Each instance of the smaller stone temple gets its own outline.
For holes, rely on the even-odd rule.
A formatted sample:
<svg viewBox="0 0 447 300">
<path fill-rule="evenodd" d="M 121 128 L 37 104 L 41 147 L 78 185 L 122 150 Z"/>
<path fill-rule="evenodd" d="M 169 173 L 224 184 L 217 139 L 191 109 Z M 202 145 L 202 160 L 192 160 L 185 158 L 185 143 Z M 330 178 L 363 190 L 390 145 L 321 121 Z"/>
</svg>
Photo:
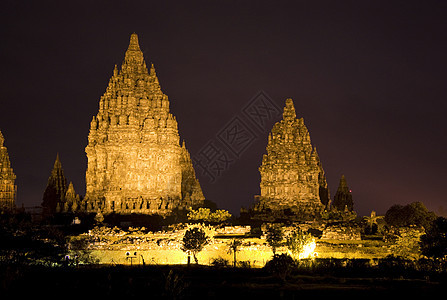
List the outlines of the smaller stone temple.
<svg viewBox="0 0 447 300">
<path fill-rule="evenodd" d="M 15 208 L 16 197 L 17 193 L 17 187 L 15 184 L 16 175 L 14 173 L 10 161 L 7 149 L 4 145 L 4 137 L 0 130 L 0 209 L 5 209 L 10 210 Z"/>
<path fill-rule="evenodd" d="M 67 187 L 67 180 L 65 176 L 59 156 L 59 154 L 57 154 L 55 162 L 48 181 L 47 186 L 44 192 L 42 206 L 44 215 L 51 215 L 55 213 L 71 212 L 77 210 L 80 202 L 80 196 L 76 194 L 72 181 Z"/>
<path fill-rule="evenodd" d="M 309 133 L 302 118 L 297 119 L 294 105 L 292 99 L 287 99 L 286 101 L 282 120 L 274 125 L 268 137 L 267 152 L 263 157 L 262 164 L 259 169 L 261 177 L 260 187 L 261 194 L 255 197 L 256 200 L 251 212 L 263 219 L 274 219 L 283 218 L 295 220 L 309 220 L 318 219 L 322 212 L 329 203 L 329 192 L 323 168 L 315 147 L 312 146 Z"/>
<path fill-rule="evenodd" d="M 343 211 L 347 210 L 349 211 L 353 211 L 353 200 L 351 191 L 347 184 L 346 178 L 342 174 L 337 191 L 334 197 L 334 201 L 332 204 L 332 208 L 335 208 L 336 210 Z"/>
</svg>

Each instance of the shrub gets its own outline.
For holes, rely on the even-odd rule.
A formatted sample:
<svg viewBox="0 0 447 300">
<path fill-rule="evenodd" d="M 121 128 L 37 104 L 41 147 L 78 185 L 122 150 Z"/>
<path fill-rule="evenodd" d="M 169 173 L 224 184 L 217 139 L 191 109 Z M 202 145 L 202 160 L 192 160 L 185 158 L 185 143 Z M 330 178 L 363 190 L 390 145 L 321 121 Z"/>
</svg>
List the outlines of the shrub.
<svg viewBox="0 0 447 300">
<path fill-rule="evenodd" d="M 307 233 L 307 234 L 302 231 L 298 228 L 293 231 L 287 236 L 286 241 L 286 245 L 289 250 L 292 254 L 294 258 L 306 258 L 311 256 L 314 252 L 315 246 L 316 246 L 315 241 L 311 234 Z"/>
<path fill-rule="evenodd" d="M 219 257 L 217 258 L 212 259 L 211 264 L 212 266 L 219 267 L 225 267 L 229 265 L 229 260 L 228 260 L 224 258 Z"/>
<path fill-rule="evenodd" d="M 275 254 L 271 260 L 267 262 L 264 268 L 270 272 L 277 276 L 284 281 L 285 281 L 286 278 L 296 266 L 295 260 L 289 255 L 287 254 Z"/>
<path fill-rule="evenodd" d="M 442 217 L 438 217 L 433 223 L 433 224 L 427 232 L 426 234 L 421 236 L 421 240 L 420 244 L 423 255 L 430 257 L 441 258 L 447 256 L 447 219 Z"/>
<path fill-rule="evenodd" d="M 240 268 L 251 268 L 251 263 L 248 259 L 248 261 L 239 261 L 238 264 Z"/>
</svg>

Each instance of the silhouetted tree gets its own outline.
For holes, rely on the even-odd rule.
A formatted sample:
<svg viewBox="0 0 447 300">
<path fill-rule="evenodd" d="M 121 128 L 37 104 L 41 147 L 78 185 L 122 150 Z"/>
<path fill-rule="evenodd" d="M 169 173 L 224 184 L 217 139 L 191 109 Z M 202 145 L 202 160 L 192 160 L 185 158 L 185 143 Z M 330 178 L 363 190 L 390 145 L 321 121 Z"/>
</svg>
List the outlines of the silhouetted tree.
<svg viewBox="0 0 447 300">
<path fill-rule="evenodd" d="M 0 260 L 12 263 L 28 263 L 48 265 L 57 264 L 61 263 L 62 259 L 67 252 L 66 242 L 65 237 L 61 231 L 53 227 L 44 227 L 34 226 L 31 222 L 29 216 L 25 214 L 21 215 L 13 214 L 0 214 Z"/>
<path fill-rule="evenodd" d="M 426 232 L 426 234 L 422 235 L 420 244 L 422 252 L 422 254 L 426 256 L 431 257 L 441 258 L 447 255 L 447 219 L 443 217 L 438 217 L 433 223 L 433 224 Z"/>
<path fill-rule="evenodd" d="M 183 238 L 182 250 L 188 254 L 188 256 L 191 252 L 197 265 L 198 263 L 197 254 L 209 243 L 209 239 L 203 229 L 202 229 L 198 227 L 194 227 L 187 230 Z"/>
<path fill-rule="evenodd" d="M 274 255 L 276 254 L 276 250 L 282 243 L 284 236 L 283 228 L 278 225 L 272 225 L 267 228 L 267 234 L 266 238 L 267 242 L 272 249 Z"/>
<path fill-rule="evenodd" d="M 388 225 L 395 226 L 397 227 L 414 225 L 423 227 L 428 230 L 436 216 L 433 212 L 429 212 L 422 202 L 414 202 L 405 206 L 399 205 L 394 205 L 386 212 L 385 216 L 385 220 Z"/>
<path fill-rule="evenodd" d="M 378 220 L 383 218 L 383 216 L 377 216 L 375 211 L 372 211 L 370 216 L 366 216 L 362 219 L 365 223 L 365 233 L 368 234 L 373 234 L 377 233 L 378 229 Z"/>
<path fill-rule="evenodd" d="M 237 263 L 236 254 L 242 244 L 242 241 L 239 239 L 233 239 L 229 246 L 229 250 L 230 254 L 233 253 L 233 267 L 236 267 L 236 261 Z"/>
</svg>

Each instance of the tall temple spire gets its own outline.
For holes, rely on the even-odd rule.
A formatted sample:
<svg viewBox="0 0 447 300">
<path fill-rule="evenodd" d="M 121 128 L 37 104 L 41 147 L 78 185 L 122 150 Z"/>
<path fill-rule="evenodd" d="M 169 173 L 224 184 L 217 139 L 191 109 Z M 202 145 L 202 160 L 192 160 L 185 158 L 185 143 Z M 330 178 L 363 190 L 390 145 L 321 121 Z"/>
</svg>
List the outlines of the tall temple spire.
<svg viewBox="0 0 447 300">
<path fill-rule="evenodd" d="M 16 175 L 14 173 L 10 162 L 9 155 L 7 149 L 4 145 L 5 140 L 3 135 L 0 130 L 0 208 L 12 209 L 15 207 L 15 203 L 17 191 L 17 187 L 15 184 Z"/>
<path fill-rule="evenodd" d="M 141 52 L 139 44 L 138 40 L 138 37 L 136 33 L 133 33 L 130 38 L 130 40 L 128 48 L 125 54 L 125 62 L 128 63 L 144 64 L 144 59 L 142 51 Z"/>
<path fill-rule="evenodd" d="M 138 212 L 147 214 L 158 213 L 167 214 L 175 208 L 195 207 L 204 200 L 203 195 L 186 148 L 181 146 L 177 122 L 169 109 L 169 98 L 162 92 L 153 63 L 148 69 L 138 42 L 138 37 L 134 32 L 130 38 L 129 45 L 125 53 L 125 58 L 120 68 L 115 68 L 105 92 L 100 98 L 98 115 L 94 116 L 90 124 L 90 129 L 86 151 L 88 162 L 86 177 L 86 196 L 80 208 L 89 211 L 128 213 Z M 184 195 L 189 195 L 186 201 Z"/>
<path fill-rule="evenodd" d="M 132 33 L 130 38 L 130 42 L 128 47 L 128 51 L 140 51 L 140 49 L 138 39 L 138 35 L 136 33 Z"/>
<path fill-rule="evenodd" d="M 286 106 L 284 107 L 283 118 L 283 119 L 288 121 L 292 121 L 296 119 L 296 115 L 295 108 L 293 102 L 294 101 L 290 98 L 289 97 L 286 101 Z"/>
<path fill-rule="evenodd" d="M 255 204 L 253 210 L 270 218 L 275 216 L 279 218 L 284 217 L 283 212 L 288 211 L 288 217 L 305 220 L 317 218 L 328 201 L 328 193 L 326 180 L 322 166 L 316 150 L 311 143 L 309 133 L 302 118 L 297 120 L 293 100 L 289 98 L 285 103 L 283 119 L 274 125 L 268 138 L 267 149 L 267 154 L 263 156 L 262 163 L 259 169 L 261 177 L 261 195 L 257 196 L 258 200 Z"/>
<path fill-rule="evenodd" d="M 80 200 L 80 196 L 76 193 L 72 182 L 70 182 L 65 194 L 65 202 L 60 202 L 59 205 L 59 211 L 62 212 L 71 212 L 69 211 L 75 212 L 78 208 L 78 207 Z"/>
<path fill-rule="evenodd" d="M 343 191 L 348 190 L 348 187 L 346 179 L 344 175 L 342 175 L 340 179 L 338 190 Z"/>
<path fill-rule="evenodd" d="M 63 174 L 62 166 L 59 155 L 59 153 L 57 153 L 55 161 L 53 168 L 54 171 L 55 169 L 58 173 L 60 170 Z"/>
</svg>

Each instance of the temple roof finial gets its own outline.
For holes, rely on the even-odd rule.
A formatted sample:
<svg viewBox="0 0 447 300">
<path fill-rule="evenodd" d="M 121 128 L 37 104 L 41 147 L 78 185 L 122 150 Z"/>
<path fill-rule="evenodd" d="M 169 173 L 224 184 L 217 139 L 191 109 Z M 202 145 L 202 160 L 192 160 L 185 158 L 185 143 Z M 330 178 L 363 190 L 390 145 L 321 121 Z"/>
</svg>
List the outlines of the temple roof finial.
<svg viewBox="0 0 447 300">
<path fill-rule="evenodd" d="M 340 179 L 339 188 L 347 188 L 347 182 L 345 176 L 342 174 Z"/>
<path fill-rule="evenodd" d="M 125 61 L 128 63 L 132 63 L 143 64 L 144 62 L 143 54 L 140 48 L 138 40 L 138 37 L 136 33 L 133 33 L 130 38 L 130 40 L 128 48 L 125 54 Z"/>
<path fill-rule="evenodd" d="M 138 39 L 138 35 L 136 33 L 132 33 L 130 38 L 130 42 L 129 45 L 128 50 L 136 51 L 140 51 L 140 49 Z"/>
<path fill-rule="evenodd" d="M 286 106 L 284 107 L 283 118 L 285 120 L 287 120 L 292 121 L 296 119 L 296 114 L 293 102 L 294 101 L 290 98 L 289 97 L 286 101 Z"/>
</svg>

